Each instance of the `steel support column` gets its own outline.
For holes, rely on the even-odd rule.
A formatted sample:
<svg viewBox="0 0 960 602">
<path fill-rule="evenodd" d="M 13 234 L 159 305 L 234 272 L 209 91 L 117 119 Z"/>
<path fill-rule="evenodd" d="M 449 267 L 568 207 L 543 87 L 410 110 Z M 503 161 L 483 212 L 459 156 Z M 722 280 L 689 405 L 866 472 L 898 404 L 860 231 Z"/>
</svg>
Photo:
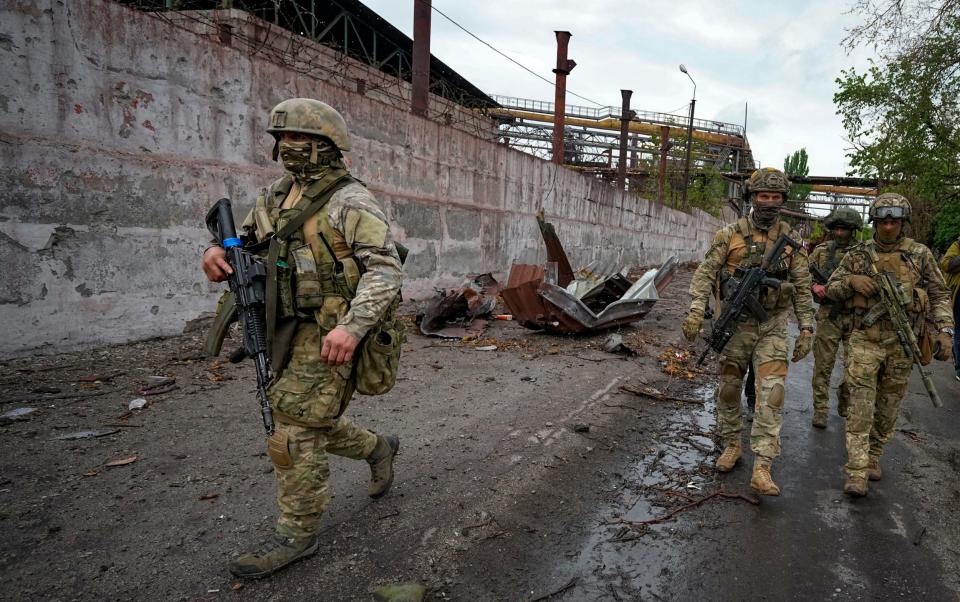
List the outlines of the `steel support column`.
<svg viewBox="0 0 960 602">
<path fill-rule="evenodd" d="M 663 204 L 665 200 L 665 190 L 668 153 L 672 145 L 670 141 L 670 130 L 669 126 L 661 126 L 660 131 L 661 138 L 659 152 L 658 177 L 658 189 L 657 196 L 659 204 Z"/>
<path fill-rule="evenodd" d="M 414 0 L 414 24 L 411 110 L 416 115 L 426 117 L 428 112 L 428 105 L 430 81 L 430 47 L 432 0 Z"/>
<path fill-rule="evenodd" d="M 555 31 L 557 43 L 557 67 L 552 71 L 556 74 L 555 93 L 555 104 L 554 127 L 552 143 L 552 161 L 557 164 L 562 164 L 564 160 L 564 131 L 566 107 L 565 103 L 566 87 L 566 77 L 577 63 L 567 58 L 569 40 L 572 33 L 565 31 Z"/>
<path fill-rule="evenodd" d="M 619 160 L 617 172 L 617 188 L 622 191 L 625 186 L 627 162 L 627 154 L 629 130 L 629 124 L 632 118 L 632 113 L 630 109 L 630 102 L 633 90 L 621 89 L 622 101 L 621 121 L 619 155 Z"/>
</svg>

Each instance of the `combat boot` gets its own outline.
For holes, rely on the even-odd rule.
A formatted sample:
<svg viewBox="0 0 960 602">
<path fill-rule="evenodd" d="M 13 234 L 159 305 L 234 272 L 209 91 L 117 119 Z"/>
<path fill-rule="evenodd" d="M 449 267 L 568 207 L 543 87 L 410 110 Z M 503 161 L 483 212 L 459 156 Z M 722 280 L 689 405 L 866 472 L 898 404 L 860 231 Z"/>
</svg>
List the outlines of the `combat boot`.
<svg viewBox="0 0 960 602">
<path fill-rule="evenodd" d="M 867 477 L 870 481 L 877 481 L 881 480 L 882 472 L 879 463 L 879 458 L 871 457 L 870 456 L 868 466 L 866 471 Z"/>
<path fill-rule="evenodd" d="M 762 495 L 773 496 L 780 496 L 780 489 L 773 480 L 770 472 L 772 459 L 761 456 L 757 456 L 754 464 L 752 476 L 750 484 L 751 488 Z"/>
<path fill-rule="evenodd" d="M 371 468 L 371 479 L 368 492 L 369 497 L 376 499 L 381 497 L 388 492 L 394 479 L 393 462 L 399 448 L 399 438 L 394 435 L 383 436 L 377 435 L 377 444 L 370 456 L 366 460 Z"/>
<path fill-rule="evenodd" d="M 868 493 L 868 482 L 866 478 L 857 476 L 848 476 L 848 477 L 843 489 L 844 493 L 852 497 L 865 497 Z"/>
<path fill-rule="evenodd" d="M 715 465 L 717 470 L 720 472 L 731 472 L 741 457 L 741 444 L 738 442 L 726 446 L 722 453 L 718 458 Z"/>
<path fill-rule="evenodd" d="M 255 549 L 241 555 L 229 563 L 228 568 L 233 575 L 243 578 L 260 578 L 277 571 L 289 565 L 298 560 L 308 557 L 316 552 L 318 548 L 318 541 L 316 535 L 300 538 L 290 538 L 274 533 Z"/>
<path fill-rule="evenodd" d="M 812 425 L 817 428 L 824 429 L 827 427 L 827 409 L 815 409 L 812 421 Z"/>
<path fill-rule="evenodd" d="M 848 414 L 848 401 L 844 400 L 838 399 L 837 408 L 837 412 L 840 417 L 847 418 Z"/>
</svg>

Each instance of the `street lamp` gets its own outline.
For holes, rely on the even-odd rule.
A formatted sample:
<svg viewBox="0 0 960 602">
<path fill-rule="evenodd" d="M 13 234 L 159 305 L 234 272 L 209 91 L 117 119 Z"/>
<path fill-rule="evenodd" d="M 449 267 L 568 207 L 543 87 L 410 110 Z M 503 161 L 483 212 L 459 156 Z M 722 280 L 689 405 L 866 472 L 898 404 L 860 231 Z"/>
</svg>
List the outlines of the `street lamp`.
<svg viewBox="0 0 960 602">
<path fill-rule="evenodd" d="M 690 105 L 689 121 L 687 131 L 687 143 L 685 165 L 685 176 L 682 189 L 682 203 L 681 207 L 685 210 L 687 207 L 687 192 L 690 174 L 690 169 L 692 145 L 692 134 L 696 97 L 696 84 L 686 67 L 681 63 L 679 66 L 680 71 L 686 75 L 693 84 L 693 96 Z"/>
</svg>

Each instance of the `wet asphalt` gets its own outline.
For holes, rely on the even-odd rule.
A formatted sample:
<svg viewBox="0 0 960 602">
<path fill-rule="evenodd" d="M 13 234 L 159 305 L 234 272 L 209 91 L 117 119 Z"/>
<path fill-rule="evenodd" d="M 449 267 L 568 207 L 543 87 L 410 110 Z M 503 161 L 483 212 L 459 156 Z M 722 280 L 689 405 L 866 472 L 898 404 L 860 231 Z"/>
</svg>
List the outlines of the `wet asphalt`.
<svg viewBox="0 0 960 602">
<path fill-rule="evenodd" d="M 666 523 L 651 526 L 636 539 L 618 543 L 615 530 L 601 528 L 584 544 L 578 563 L 561 567 L 556 576 L 579 574 L 578 594 L 566 599 L 603 600 L 958 600 L 956 577 L 960 557 L 956 544 L 960 495 L 956 479 L 960 455 L 960 387 L 949 364 L 936 362 L 931 367 L 945 407 L 933 409 L 915 368 L 894 437 L 882 458 L 883 479 L 870 484 L 869 496 L 855 501 L 843 495 L 845 452 L 843 419 L 836 415 L 835 388 L 842 374 L 839 360 L 833 376 L 828 429 L 813 429 L 810 390 L 812 358 L 790 366 L 782 434 L 782 455 L 774 465 L 773 475 L 783 492 L 779 498 L 762 497 L 756 506 L 739 501 L 713 500 Z M 719 449 L 708 455 L 676 441 L 665 443 L 667 461 L 649 469 L 658 450 L 636 460 L 634 473 L 643 485 L 682 491 L 695 498 L 722 485 L 725 491 L 748 492 L 753 455 L 749 451 L 731 474 L 719 476 L 710 469 Z M 664 516 L 667 509 L 650 503 L 650 490 L 644 495 L 598 513 L 598 523 L 620 515 L 632 521 Z M 711 387 L 705 408 L 679 411 L 675 417 L 677 431 L 714 425 Z M 679 469 L 688 470 L 679 482 L 668 475 Z"/>
</svg>

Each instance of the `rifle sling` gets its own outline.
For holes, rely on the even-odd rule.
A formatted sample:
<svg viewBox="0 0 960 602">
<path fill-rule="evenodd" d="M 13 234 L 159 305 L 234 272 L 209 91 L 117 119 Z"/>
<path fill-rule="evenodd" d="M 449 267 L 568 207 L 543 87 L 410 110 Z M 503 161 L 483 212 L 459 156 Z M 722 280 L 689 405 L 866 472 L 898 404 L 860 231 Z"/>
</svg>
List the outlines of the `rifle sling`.
<svg viewBox="0 0 960 602">
<path fill-rule="evenodd" d="M 277 311 L 278 283 L 277 270 L 281 244 L 304 225 L 306 221 L 324 207 L 338 190 L 354 181 L 349 175 L 345 174 L 332 182 L 321 194 L 270 238 L 266 267 L 267 277 L 265 308 L 266 336 L 273 369 L 277 371 L 285 364 L 286 355 L 295 330 L 296 319 L 287 320 L 285 324 L 278 325 L 276 315 Z"/>
</svg>

